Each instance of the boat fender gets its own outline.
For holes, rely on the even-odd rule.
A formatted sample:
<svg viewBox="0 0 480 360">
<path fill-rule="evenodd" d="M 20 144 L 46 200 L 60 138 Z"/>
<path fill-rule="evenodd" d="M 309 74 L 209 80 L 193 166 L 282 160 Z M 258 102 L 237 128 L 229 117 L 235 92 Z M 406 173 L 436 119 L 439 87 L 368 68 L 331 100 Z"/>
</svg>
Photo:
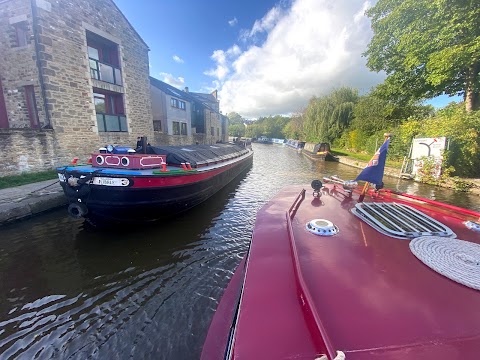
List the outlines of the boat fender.
<svg viewBox="0 0 480 360">
<path fill-rule="evenodd" d="M 81 218 L 88 214 L 88 209 L 86 205 L 82 203 L 76 202 L 72 202 L 74 203 L 70 203 L 67 210 L 69 215 L 74 218 L 77 219 Z"/>
</svg>

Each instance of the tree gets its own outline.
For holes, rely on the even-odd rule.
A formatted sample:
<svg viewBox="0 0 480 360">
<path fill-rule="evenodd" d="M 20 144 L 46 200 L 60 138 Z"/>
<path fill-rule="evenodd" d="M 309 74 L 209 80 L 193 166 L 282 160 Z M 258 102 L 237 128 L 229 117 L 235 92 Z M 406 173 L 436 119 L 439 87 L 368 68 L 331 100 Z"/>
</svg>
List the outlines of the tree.
<svg viewBox="0 0 480 360">
<path fill-rule="evenodd" d="M 358 100 L 358 91 L 355 89 L 344 87 L 332 91 L 330 94 L 317 98 L 315 97 L 311 99 L 304 114 L 303 133 L 305 141 L 318 142 L 326 142 L 333 143 L 334 140 L 340 138 L 351 122 L 353 118 L 353 109 L 355 104 Z"/>
<path fill-rule="evenodd" d="M 229 125 L 228 132 L 229 132 L 229 136 L 238 137 L 244 137 L 245 135 L 245 125 L 243 124 L 234 123 L 236 124 Z"/>
<path fill-rule="evenodd" d="M 430 105 L 423 105 L 413 102 L 400 104 L 390 101 L 386 98 L 378 95 L 378 91 L 373 91 L 372 93 L 362 96 L 354 108 L 354 119 L 352 122 L 352 128 L 359 130 L 366 135 L 370 136 L 379 131 L 384 130 L 390 133 L 397 126 L 408 119 L 416 118 L 417 119 L 425 118 L 433 115 L 435 109 Z"/>
<path fill-rule="evenodd" d="M 227 114 L 227 116 L 229 120 L 229 124 L 243 124 L 245 120 L 241 115 L 235 112 L 231 112 Z"/>
<path fill-rule="evenodd" d="M 374 35 L 365 54 L 368 59 L 367 65 L 370 69 L 378 72 L 384 70 L 388 76 L 384 85 L 384 91 L 403 100 L 429 98 L 443 94 L 464 96 L 466 111 L 477 110 L 480 106 L 480 2 L 476 0 L 379 0 L 376 5 L 369 9 L 366 14 L 371 18 Z"/>
</svg>

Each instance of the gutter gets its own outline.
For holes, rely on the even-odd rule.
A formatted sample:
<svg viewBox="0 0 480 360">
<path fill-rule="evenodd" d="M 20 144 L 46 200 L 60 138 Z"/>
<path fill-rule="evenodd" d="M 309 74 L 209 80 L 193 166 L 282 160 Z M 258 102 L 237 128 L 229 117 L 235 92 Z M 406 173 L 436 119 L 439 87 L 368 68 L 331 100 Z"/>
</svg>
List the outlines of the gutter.
<svg viewBox="0 0 480 360">
<path fill-rule="evenodd" d="M 36 5 L 35 0 L 31 0 L 32 18 L 33 25 L 32 26 L 34 36 L 34 40 L 36 57 L 36 62 L 38 70 L 39 76 L 39 82 L 42 96 L 43 100 L 43 104 L 45 113 L 45 126 L 42 128 L 52 128 L 51 121 L 50 113 L 49 112 L 46 94 L 46 89 L 45 87 L 43 69 L 42 71 L 40 56 L 40 47 L 38 31 L 38 14 Z"/>
</svg>

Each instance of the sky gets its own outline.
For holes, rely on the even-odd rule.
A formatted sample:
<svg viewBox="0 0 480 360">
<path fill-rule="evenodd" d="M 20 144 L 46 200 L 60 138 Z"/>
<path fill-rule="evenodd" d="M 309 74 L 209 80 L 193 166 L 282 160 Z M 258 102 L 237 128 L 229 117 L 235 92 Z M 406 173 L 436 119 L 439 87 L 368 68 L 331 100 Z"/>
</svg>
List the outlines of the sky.
<svg viewBox="0 0 480 360">
<path fill-rule="evenodd" d="M 302 111 L 312 97 L 326 95 L 333 89 L 343 86 L 357 88 L 361 94 L 368 93 L 370 89 L 385 80 L 385 74 L 370 72 L 366 66 L 366 58 L 362 56 L 372 36 L 369 19 L 363 14 L 375 0 L 207 0 L 113 0 L 149 46 L 150 75 L 181 89 L 188 87 L 190 91 L 208 93 L 218 89 L 221 111 L 225 114 L 234 111 L 249 119 L 272 115 L 288 115 Z M 460 99 L 443 96 L 428 102 L 436 107 L 442 107 L 451 102 Z"/>
</svg>

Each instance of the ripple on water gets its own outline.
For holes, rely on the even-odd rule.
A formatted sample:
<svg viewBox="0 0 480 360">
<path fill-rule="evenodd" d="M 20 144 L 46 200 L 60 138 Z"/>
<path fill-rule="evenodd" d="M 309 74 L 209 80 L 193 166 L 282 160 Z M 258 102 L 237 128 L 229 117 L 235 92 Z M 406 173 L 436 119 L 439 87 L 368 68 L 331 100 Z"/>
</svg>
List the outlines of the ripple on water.
<svg viewBox="0 0 480 360">
<path fill-rule="evenodd" d="M 255 144 L 254 165 L 247 175 L 228 186 L 208 201 L 184 215 L 168 222 L 135 231 L 93 232 L 83 227 L 82 222 L 69 219 L 63 209 L 19 223 L 0 228 L 0 269 L 2 276 L 0 287 L 0 344 L 0 358 L 5 359 L 11 358 L 108 359 L 189 359 L 198 358 L 211 318 L 225 287 L 249 246 L 256 213 L 270 198 L 284 186 L 292 184 L 310 184 L 311 180 L 337 174 L 346 179 L 353 179 L 359 170 L 334 163 L 316 163 L 285 147 Z M 468 203 L 478 207 L 478 198 L 461 197 L 447 191 L 394 179 L 385 179 L 386 185 L 402 191 L 408 190 L 427 196 L 462 204 Z"/>
</svg>

